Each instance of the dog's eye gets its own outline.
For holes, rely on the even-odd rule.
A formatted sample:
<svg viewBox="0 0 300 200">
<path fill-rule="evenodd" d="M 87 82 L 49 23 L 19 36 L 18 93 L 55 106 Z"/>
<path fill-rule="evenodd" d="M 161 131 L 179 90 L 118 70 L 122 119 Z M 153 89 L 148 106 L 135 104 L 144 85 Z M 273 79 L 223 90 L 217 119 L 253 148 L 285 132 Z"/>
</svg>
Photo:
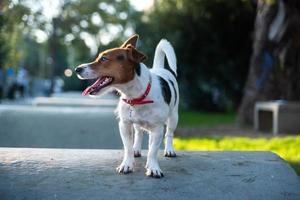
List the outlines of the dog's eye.
<svg viewBox="0 0 300 200">
<path fill-rule="evenodd" d="M 101 63 L 102 62 L 104 62 L 108 60 L 108 58 L 103 56 L 100 58 Z"/>
</svg>

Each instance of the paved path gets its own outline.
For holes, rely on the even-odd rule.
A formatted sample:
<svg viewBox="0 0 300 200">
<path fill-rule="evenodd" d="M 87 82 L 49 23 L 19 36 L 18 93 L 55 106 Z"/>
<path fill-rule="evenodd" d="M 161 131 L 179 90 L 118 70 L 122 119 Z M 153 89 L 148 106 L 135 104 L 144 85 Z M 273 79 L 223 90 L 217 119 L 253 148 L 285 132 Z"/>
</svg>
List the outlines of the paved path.
<svg viewBox="0 0 300 200">
<path fill-rule="evenodd" d="M 66 106 L 71 107 L 69 106 L 76 107 L 95 107 L 112 106 L 116 107 L 118 101 L 117 99 L 111 100 L 113 99 L 85 99 L 83 100 L 79 98 L 70 98 L 52 97 L 38 97 L 34 99 L 32 103 L 36 106 Z"/>
<path fill-rule="evenodd" d="M 113 107 L 101 107 L 97 108 L 93 107 L 36 107 L 28 105 L 27 106 L 8 105 L 4 106 L 0 106 L 0 147 L 29 147 L 52 148 L 109 148 L 122 149 L 122 143 L 118 132 L 117 121 L 113 112 L 115 108 Z"/>
<path fill-rule="evenodd" d="M 0 148 L 0 200 L 37 199 L 58 199 L 62 200 L 91 199 L 154 200 L 173 200 L 180 199 L 197 200 L 202 199 L 211 200 L 300 200 L 300 185 L 299 178 L 288 164 L 274 154 L 267 152 L 189 152 L 185 151 L 177 152 L 178 158 L 164 158 L 160 152 L 160 163 L 165 175 L 162 179 L 149 178 L 144 176 L 145 152 L 143 152 L 143 157 L 136 159 L 135 172 L 127 175 L 117 175 L 114 168 L 121 162 L 122 150 L 107 150 L 29 149 Z"/>
<path fill-rule="evenodd" d="M 77 92 L 68 92 L 64 93 L 55 94 L 51 97 L 37 97 L 32 100 L 32 104 L 38 106 L 53 106 L 84 107 L 98 107 L 109 106 L 116 107 L 116 106 L 118 102 L 118 98 L 115 94 L 111 93 L 97 97 L 82 96 L 81 93 Z"/>
</svg>

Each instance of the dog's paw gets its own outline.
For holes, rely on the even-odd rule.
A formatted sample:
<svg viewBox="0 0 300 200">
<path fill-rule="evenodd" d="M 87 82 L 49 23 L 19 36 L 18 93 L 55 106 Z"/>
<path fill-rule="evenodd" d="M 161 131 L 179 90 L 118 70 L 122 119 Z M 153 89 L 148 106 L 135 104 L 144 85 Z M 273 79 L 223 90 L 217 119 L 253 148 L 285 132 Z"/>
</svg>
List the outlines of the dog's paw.
<svg viewBox="0 0 300 200">
<path fill-rule="evenodd" d="M 146 176 L 150 177 L 159 178 L 165 177 L 164 176 L 159 166 L 158 165 L 156 166 L 151 166 L 147 165 L 146 168 L 146 174 L 145 172 Z"/>
<path fill-rule="evenodd" d="M 174 150 L 165 150 L 164 152 L 164 156 L 167 157 L 176 157 L 176 154 Z"/>
<path fill-rule="evenodd" d="M 134 150 L 134 157 L 141 157 L 141 151 L 139 150 Z"/>
<path fill-rule="evenodd" d="M 119 167 L 116 168 L 117 173 L 122 174 L 127 174 L 133 172 L 133 165 L 126 164 L 122 163 Z"/>
</svg>

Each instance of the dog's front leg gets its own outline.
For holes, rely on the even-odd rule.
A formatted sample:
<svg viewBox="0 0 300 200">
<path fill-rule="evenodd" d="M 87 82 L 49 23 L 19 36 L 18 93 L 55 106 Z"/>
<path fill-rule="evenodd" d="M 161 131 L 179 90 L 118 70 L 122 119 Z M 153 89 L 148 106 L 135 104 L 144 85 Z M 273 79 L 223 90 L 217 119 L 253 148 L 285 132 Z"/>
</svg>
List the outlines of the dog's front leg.
<svg viewBox="0 0 300 200">
<path fill-rule="evenodd" d="M 120 166 L 118 167 L 117 168 L 117 172 L 120 173 L 126 174 L 132 172 L 133 170 L 134 158 L 133 143 L 133 139 L 132 124 L 121 121 L 119 123 L 119 127 L 120 133 L 122 140 L 124 148 L 124 157 L 122 162 Z"/>
<path fill-rule="evenodd" d="M 146 175 L 149 176 L 157 178 L 163 177 L 163 174 L 159 166 L 157 157 L 158 151 L 160 147 L 163 137 L 163 133 L 164 127 L 162 126 L 160 126 L 155 128 L 150 132 L 149 137 L 149 149 L 147 158 L 146 169 Z"/>
</svg>

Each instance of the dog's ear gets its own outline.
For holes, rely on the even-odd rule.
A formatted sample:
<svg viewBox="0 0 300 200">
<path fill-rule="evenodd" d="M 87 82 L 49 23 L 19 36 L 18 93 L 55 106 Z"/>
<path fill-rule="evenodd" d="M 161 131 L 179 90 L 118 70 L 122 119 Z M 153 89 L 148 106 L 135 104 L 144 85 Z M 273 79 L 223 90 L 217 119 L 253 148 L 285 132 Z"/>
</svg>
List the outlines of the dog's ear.
<svg viewBox="0 0 300 200">
<path fill-rule="evenodd" d="M 130 60 L 136 63 L 140 63 L 147 59 L 147 56 L 141 52 L 139 51 L 130 44 L 126 46 L 127 52 L 128 52 L 128 56 Z"/>
<path fill-rule="evenodd" d="M 128 45 L 133 45 L 131 46 L 136 47 L 137 42 L 139 37 L 140 36 L 136 34 L 132 36 L 127 40 L 119 47 L 124 48 Z"/>
</svg>

